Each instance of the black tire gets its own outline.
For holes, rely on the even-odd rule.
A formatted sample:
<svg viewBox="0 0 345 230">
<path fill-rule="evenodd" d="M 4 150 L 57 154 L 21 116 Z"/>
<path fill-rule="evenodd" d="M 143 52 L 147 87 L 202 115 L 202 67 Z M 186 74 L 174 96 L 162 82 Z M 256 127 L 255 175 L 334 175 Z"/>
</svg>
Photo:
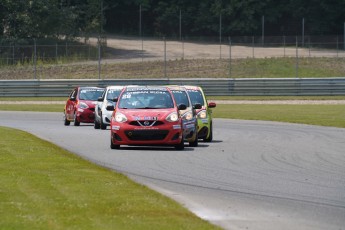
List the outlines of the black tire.
<svg viewBox="0 0 345 230">
<path fill-rule="evenodd" d="M 212 122 L 210 126 L 210 131 L 208 137 L 207 137 L 203 140 L 206 142 L 212 142 L 213 138 L 213 127 Z"/>
<path fill-rule="evenodd" d="M 115 145 L 112 140 L 111 138 L 110 144 L 110 148 L 113 149 L 119 149 L 120 147 L 120 145 Z"/>
<path fill-rule="evenodd" d="M 198 145 L 198 135 L 196 132 L 196 137 L 194 141 L 193 142 L 189 142 L 189 146 L 192 147 L 197 147 Z"/>
<path fill-rule="evenodd" d="M 65 112 L 64 115 L 64 124 L 65 126 L 69 126 L 70 125 L 70 121 L 68 120 L 67 119 Z"/>
<path fill-rule="evenodd" d="M 102 130 L 105 130 L 107 127 L 108 126 L 104 124 L 102 120 L 102 118 L 101 116 L 100 127 Z"/>
<path fill-rule="evenodd" d="M 74 126 L 79 126 L 80 124 L 80 123 L 77 118 L 76 113 L 74 115 Z"/>
<path fill-rule="evenodd" d="M 96 118 L 94 121 L 94 129 L 100 129 L 100 125 L 99 122 L 97 122 Z"/>
<path fill-rule="evenodd" d="M 180 143 L 176 145 L 175 144 L 175 149 L 178 150 L 184 150 L 184 139 L 182 138 Z"/>
</svg>

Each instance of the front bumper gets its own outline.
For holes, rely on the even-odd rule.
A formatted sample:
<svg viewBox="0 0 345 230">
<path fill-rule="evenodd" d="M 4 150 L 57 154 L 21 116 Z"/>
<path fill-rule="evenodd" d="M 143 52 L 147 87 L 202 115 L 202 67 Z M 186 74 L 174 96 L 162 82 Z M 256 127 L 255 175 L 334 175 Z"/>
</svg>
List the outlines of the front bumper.
<svg viewBox="0 0 345 230">
<path fill-rule="evenodd" d="M 86 123 L 94 123 L 95 116 L 94 109 L 78 109 L 76 115 L 79 122 Z"/>
<path fill-rule="evenodd" d="M 207 138 L 209 134 L 210 126 L 210 122 L 211 124 L 210 120 L 206 118 L 207 119 L 197 119 L 198 121 L 198 138 L 200 139 Z"/>
<path fill-rule="evenodd" d="M 182 141 L 183 130 L 180 124 L 176 124 L 162 125 L 159 129 L 157 128 L 144 127 L 136 128 L 127 125 L 123 125 L 116 123 L 111 125 L 111 139 L 114 145 L 177 145 Z"/>
<path fill-rule="evenodd" d="M 185 121 L 183 124 L 183 132 L 184 140 L 188 142 L 191 142 L 195 140 L 197 132 L 198 132 L 197 127 L 196 121 L 194 120 L 190 121 Z"/>
</svg>

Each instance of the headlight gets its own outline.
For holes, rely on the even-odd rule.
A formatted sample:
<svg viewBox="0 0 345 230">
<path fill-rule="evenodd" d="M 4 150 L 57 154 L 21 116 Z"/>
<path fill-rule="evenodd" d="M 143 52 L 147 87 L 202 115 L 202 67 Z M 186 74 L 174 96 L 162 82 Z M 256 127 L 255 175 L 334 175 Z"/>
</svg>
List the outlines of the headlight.
<svg viewBox="0 0 345 230">
<path fill-rule="evenodd" d="M 113 118 L 115 122 L 119 122 L 122 123 L 127 121 L 127 117 L 123 114 L 119 112 L 116 112 L 114 117 Z"/>
<path fill-rule="evenodd" d="M 169 114 L 166 119 L 168 122 L 176 122 L 179 118 L 178 114 L 176 112 L 172 112 L 174 113 Z"/>
<path fill-rule="evenodd" d="M 85 103 L 83 102 L 81 102 L 78 104 L 79 108 L 84 109 L 88 108 L 89 106 Z"/>
<path fill-rule="evenodd" d="M 203 119 L 207 118 L 207 114 L 205 110 L 200 111 L 197 115 L 197 118 Z"/>
<path fill-rule="evenodd" d="M 188 112 L 183 115 L 183 119 L 189 121 L 193 119 L 193 114 L 190 112 Z"/>
</svg>

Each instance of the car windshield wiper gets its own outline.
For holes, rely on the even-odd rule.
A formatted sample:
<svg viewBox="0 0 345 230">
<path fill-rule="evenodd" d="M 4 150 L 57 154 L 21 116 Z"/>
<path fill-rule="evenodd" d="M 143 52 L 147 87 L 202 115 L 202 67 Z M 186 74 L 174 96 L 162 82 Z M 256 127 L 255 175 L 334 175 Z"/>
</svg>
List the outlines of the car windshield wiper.
<svg viewBox="0 0 345 230">
<path fill-rule="evenodd" d="M 159 109 L 155 107 L 151 107 L 147 106 L 145 107 L 139 107 L 135 109 Z"/>
</svg>

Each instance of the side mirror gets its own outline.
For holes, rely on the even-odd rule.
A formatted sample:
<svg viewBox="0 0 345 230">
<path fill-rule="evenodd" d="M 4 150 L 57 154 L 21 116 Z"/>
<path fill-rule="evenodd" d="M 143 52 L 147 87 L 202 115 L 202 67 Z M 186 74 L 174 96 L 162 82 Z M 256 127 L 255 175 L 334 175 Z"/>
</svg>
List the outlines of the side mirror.
<svg viewBox="0 0 345 230">
<path fill-rule="evenodd" d="M 208 105 L 209 108 L 215 108 L 216 107 L 216 103 L 214 102 L 209 102 Z"/>
<path fill-rule="evenodd" d="M 106 108 L 107 111 L 113 111 L 115 109 L 114 105 L 108 105 Z"/>
<path fill-rule="evenodd" d="M 193 105 L 193 108 L 196 109 L 201 109 L 202 107 L 203 106 L 199 103 L 197 103 Z"/>
<path fill-rule="evenodd" d="M 70 101 L 76 101 L 76 98 L 74 97 L 70 97 Z"/>
<path fill-rule="evenodd" d="M 116 97 L 114 98 L 109 100 L 116 103 L 117 101 L 118 103 L 118 97 Z"/>
<path fill-rule="evenodd" d="M 100 97 L 96 100 L 99 102 L 103 102 L 103 97 Z"/>
<path fill-rule="evenodd" d="M 184 104 L 179 104 L 178 106 L 178 110 L 186 110 L 187 108 L 188 107 Z"/>
</svg>

